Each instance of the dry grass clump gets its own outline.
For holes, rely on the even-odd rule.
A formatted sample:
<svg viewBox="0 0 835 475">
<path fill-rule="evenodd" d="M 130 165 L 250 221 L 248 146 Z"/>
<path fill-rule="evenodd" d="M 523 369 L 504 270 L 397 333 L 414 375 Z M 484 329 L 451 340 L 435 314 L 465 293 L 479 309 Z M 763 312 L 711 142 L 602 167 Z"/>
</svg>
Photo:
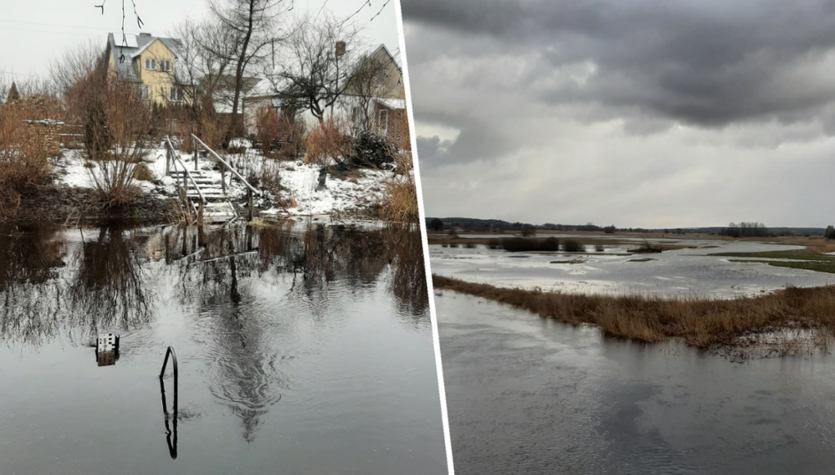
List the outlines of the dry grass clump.
<svg viewBox="0 0 835 475">
<path fill-rule="evenodd" d="M 296 160 L 304 151 L 304 146 L 308 136 L 304 120 L 297 120 L 291 115 L 280 114 L 270 107 L 263 107 L 256 113 L 256 139 L 260 144 L 261 151 L 266 156 L 282 160 Z"/>
<path fill-rule="evenodd" d="M 304 164 L 316 163 L 326 166 L 334 159 L 341 155 L 342 151 L 346 149 L 346 141 L 350 139 L 346 134 L 347 128 L 345 124 L 337 118 L 330 118 L 325 120 L 318 126 L 311 131 L 307 138 L 305 147 Z"/>
<path fill-rule="evenodd" d="M 143 163 L 136 165 L 133 171 L 133 176 L 134 180 L 152 182 L 156 179 L 150 169 Z"/>
<path fill-rule="evenodd" d="M 396 174 L 386 182 L 386 194 L 380 209 L 380 218 L 385 221 L 415 224 L 419 222 L 419 214 L 418 199 L 411 154 L 403 153 L 395 156 Z"/>
<path fill-rule="evenodd" d="M 46 126 L 28 125 L 25 120 L 59 119 L 60 108 L 54 98 L 44 95 L 34 95 L 21 98 L 11 103 L 0 104 L 0 220 L 16 216 L 22 197 L 36 194 L 51 183 L 51 166 L 49 159 L 55 152 L 53 143 L 45 136 Z"/>
<path fill-rule="evenodd" d="M 597 325 L 608 335 L 646 342 L 657 342 L 673 338 L 681 339 L 689 345 L 703 349 L 732 345 L 742 334 L 769 332 L 781 330 L 811 329 L 820 330 L 830 335 L 835 334 L 835 286 L 812 288 L 786 288 L 764 296 L 726 300 L 713 300 L 690 298 L 669 299 L 647 296 L 592 296 L 530 290 L 498 288 L 490 285 L 470 283 L 440 276 L 432 276 L 435 288 L 446 289 L 489 299 L 533 312 L 544 318 L 552 318 L 562 322 L 577 325 L 582 323 Z"/>
</svg>

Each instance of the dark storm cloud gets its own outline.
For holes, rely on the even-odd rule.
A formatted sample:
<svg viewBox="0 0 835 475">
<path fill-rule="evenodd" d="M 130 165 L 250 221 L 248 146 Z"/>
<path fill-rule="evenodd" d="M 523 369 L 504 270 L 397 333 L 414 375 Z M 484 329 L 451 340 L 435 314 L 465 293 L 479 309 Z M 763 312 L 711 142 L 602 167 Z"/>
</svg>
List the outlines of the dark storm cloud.
<svg viewBox="0 0 835 475">
<path fill-rule="evenodd" d="M 450 114 L 426 114 L 421 118 L 453 129 L 458 132 L 454 140 L 442 139 L 437 136 L 428 137 L 418 136 L 416 140 L 421 163 L 424 167 L 428 166 L 432 167 L 448 164 L 451 159 L 458 163 L 468 163 L 495 159 L 501 157 L 512 149 L 511 141 L 503 136 L 501 130 L 494 130 L 494 126 L 488 122 L 464 116 L 458 116 Z"/>
<path fill-rule="evenodd" d="M 784 122 L 809 119 L 809 114 L 824 115 L 835 97 L 833 49 L 835 45 L 835 2 L 770 0 L 722 2 L 718 1 L 541 1 L 525 0 L 513 3 L 489 1 L 402 0 L 404 20 L 429 30 L 444 31 L 457 35 L 461 43 L 441 49 L 434 43 L 411 42 L 408 50 L 420 61 L 440 55 L 465 54 L 469 56 L 533 52 L 541 63 L 517 83 L 521 90 L 540 78 L 543 71 L 585 62 L 594 66 L 594 72 L 582 83 L 540 84 L 534 93 L 537 100 L 550 104 L 597 104 L 611 116 L 638 115 L 665 118 L 701 126 L 720 127 L 734 122 L 776 118 Z"/>
</svg>

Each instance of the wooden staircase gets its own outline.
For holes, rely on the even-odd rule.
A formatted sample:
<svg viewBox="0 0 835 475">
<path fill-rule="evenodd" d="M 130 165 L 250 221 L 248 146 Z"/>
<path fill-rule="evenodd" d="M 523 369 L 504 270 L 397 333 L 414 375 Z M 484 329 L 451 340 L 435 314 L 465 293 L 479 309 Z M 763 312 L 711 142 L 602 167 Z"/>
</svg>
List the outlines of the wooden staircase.
<svg viewBox="0 0 835 475">
<path fill-rule="evenodd" d="M 167 148 L 166 163 L 166 173 L 176 180 L 182 204 L 191 208 L 197 218 L 196 223 L 202 223 L 230 222 L 241 217 L 227 195 L 226 174 L 231 182 L 232 177 L 236 179 L 245 187 L 247 193 L 248 221 L 253 220 L 253 197 L 262 194 L 245 180 L 230 164 L 193 134 L 190 134 L 195 146 L 193 170 L 187 169 L 185 164 L 181 158 L 180 153 L 174 146 L 169 137 L 164 140 Z M 216 180 L 198 168 L 198 155 L 199 147 L 206 151 L 212 161 L 220 167 L 220 180 Z"/>
<path fill-rule="evenodd" d="M 228 197 L 223 191 L 221 183 L 208 176 L 201 170 L 188 170 L 192 180 L 186 177 L 185 181 L 187 185 L 186 197 L 191 204 L 195 215 L 200 204 L 201 196 L 204 200 L 203 221 L 209 223 L 226 222 L 239 217 L 238 213 Z M 171 170 L 170 174 L 179 184 L 183 182 L 184 170 Z M 195 188 L 199 188 L 199 192 Z"/>
</svg>

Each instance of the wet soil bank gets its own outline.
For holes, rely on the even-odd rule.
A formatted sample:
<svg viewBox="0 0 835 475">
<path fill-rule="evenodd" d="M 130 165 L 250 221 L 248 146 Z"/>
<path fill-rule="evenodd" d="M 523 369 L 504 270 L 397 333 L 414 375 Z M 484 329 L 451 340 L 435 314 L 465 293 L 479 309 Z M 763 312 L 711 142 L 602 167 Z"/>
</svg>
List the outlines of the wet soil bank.
<svg viewBox="0 0 835 475">
<path fill-rule="evenodd" d="M 148 224 L 165 223 L 171 210 L 177 204 L 175 199 L 156 196 L 146 193 L 140 193 L 134 202 L 129 205 L 110 207 L 101 201 L 95 190 L 87 188 L 55 187 L 46 187 L 36 194 L 23 197 L 15 214 L 7 217 L 6 222 L 11 223 L 26 222 L 61 223 L 96 222 L 116 219 Z"/>
<path fill-rule="evenodd" d="M 594 296 L 497 287 L 433 275 L 434 289 L 444 289 L 488 299 L 530 311 L 543 317 L 575 325 L 588 324 L 598 326 L 606 335 L 650 343 L 679 339 L 688 345 L 737 360 L 756 357 L 808 354 L 819 350 L 828 351 L 835 339 L 835 286 L 808 288 L 786 288 L 764 296 L 721 300 L 690 298 L 667 299 L 650 296 Z"/>
</svg>

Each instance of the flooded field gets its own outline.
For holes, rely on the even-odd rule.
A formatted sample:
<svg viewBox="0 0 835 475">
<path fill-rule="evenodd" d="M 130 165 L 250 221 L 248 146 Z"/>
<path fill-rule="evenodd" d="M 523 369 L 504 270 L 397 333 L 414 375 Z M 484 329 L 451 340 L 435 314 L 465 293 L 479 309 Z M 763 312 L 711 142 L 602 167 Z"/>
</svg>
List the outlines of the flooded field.
<svg viewBox="0 0 835 475">
<path fill-rule="evenodd" d="M 835 275 L 806 270 L 771 266 L 762 262 L 734 262 L 733 258 L 713 256 L 709 254 L 728 252 L 741 253 L 800 249 L 794 246 L 711 240 L 667 240 L 662 242 L 676 244 L 684 248 L 652 254 L 629 254 L 629 249 L 639 246 L 608 245 L 603 252 L 594 252 L 594 246 L 588 246 L 588 253 L 514 252 L 488 249 L 485 245 L 473 248 L 430 246 L 432 272 L 445 277 L 453 277 L 467 281 L 502 286 L 556 290 L 577 293 L 619 295 L 626 294 L 728 298 L 739 296 L 751 296 L 790 285 L 801 287 L 817 287 L 835 283 Z"/>
<path fill-rule="evenodd" d="M 823 355 L 752 360 L 738 365 L 678 344 L 644 345 L 603 337 L 597 328 L 570 326 L 484 300 L 447 291 L 435 293 L 456 474 L 508 474 L 593 473 L 597 474 L 692 473 L 766 474 L 828 473 L 835 462 L 832 446 L 835 436 L 835 357 Z"/>
<path fill-rule="evenodd" d="M 290 226 L 259 229 L 240 227 L 200 231 L 157 227 L 134 229 L 116 225 L 81 230 L 57 228 L 1 228 L 0 238 L 0 473 L 124 473 L 311 473 L 416 474 L 445 473 L 446 463 L 429 312 L 419 232 L 392 228 L 366 231 L 336 226 Z M 174 347 L 179 362 L 176 388 L 170 364 L 163 381 L 158 378 L 167 346 Z M 120 335 L 118 351 L 95 351 L 96 334 L 111 332 Z"/>
</svg>

